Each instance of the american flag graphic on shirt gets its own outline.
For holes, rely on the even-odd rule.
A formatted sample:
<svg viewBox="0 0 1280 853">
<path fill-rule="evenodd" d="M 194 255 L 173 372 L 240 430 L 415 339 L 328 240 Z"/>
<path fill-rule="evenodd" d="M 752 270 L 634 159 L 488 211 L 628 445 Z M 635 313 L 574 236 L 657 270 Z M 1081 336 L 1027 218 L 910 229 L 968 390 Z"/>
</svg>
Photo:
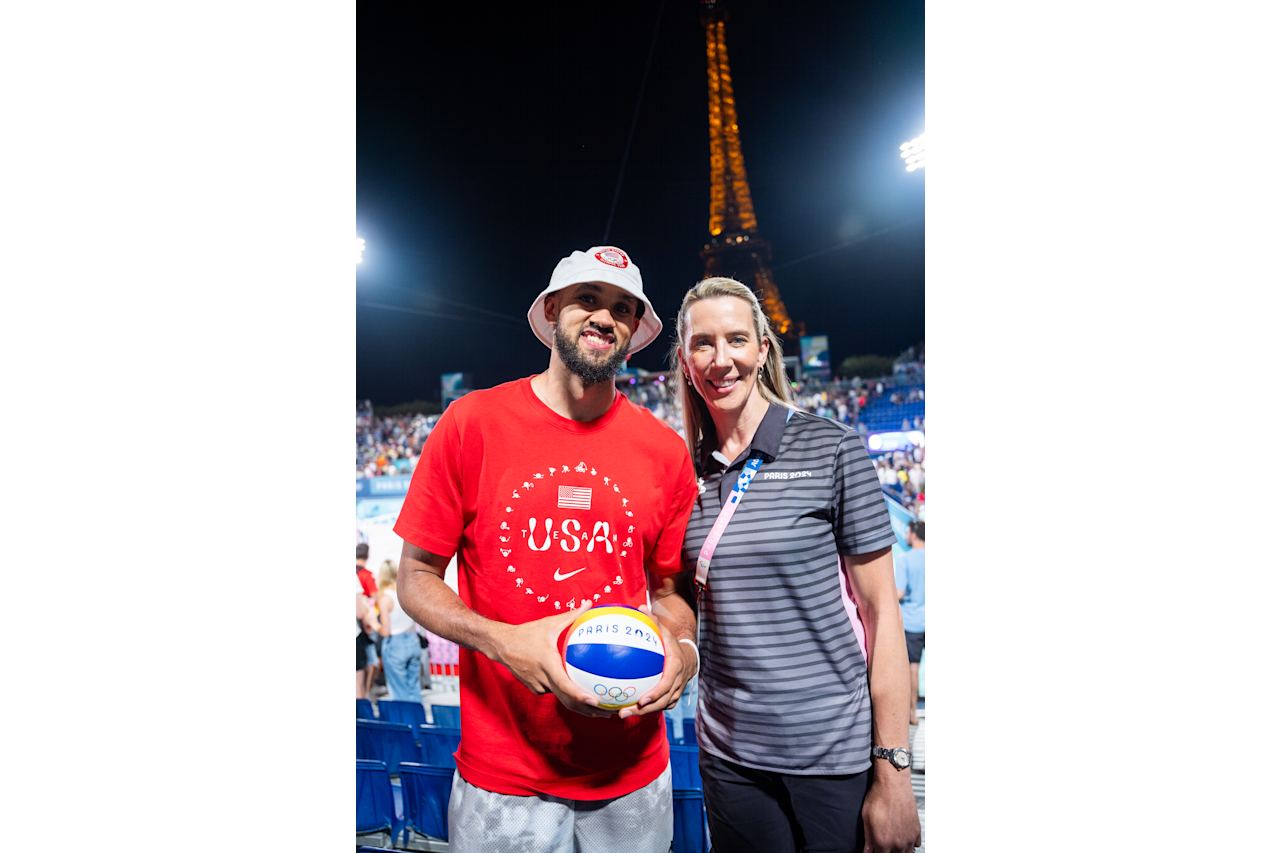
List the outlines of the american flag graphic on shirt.
<svg viewBox="0 0 1280 853">
<path fill-rule="evenodd" d="M 559 486 L 557 508 L 580 509 L 591 509 L 591 487 Z"/>
</svg>

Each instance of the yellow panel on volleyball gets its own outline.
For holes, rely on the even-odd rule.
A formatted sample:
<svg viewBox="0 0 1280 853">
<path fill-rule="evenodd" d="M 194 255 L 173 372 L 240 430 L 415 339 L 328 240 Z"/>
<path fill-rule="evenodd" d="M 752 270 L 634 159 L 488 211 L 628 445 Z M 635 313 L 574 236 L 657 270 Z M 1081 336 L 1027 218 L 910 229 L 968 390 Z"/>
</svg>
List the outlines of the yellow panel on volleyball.
<svg viewBox="0 0 1280 853">
<path fill-rule="evenodd" d="M 596 618 L 609 615 L 625 615 L 643 622 L 660 637 L 660 631 L 655 621 L 648 615 L 638 609 L 622 605 L 601 605 L 589 608 L 572 623 L 569 629 L 570 634 L 589 618 Z"/>
</svg>

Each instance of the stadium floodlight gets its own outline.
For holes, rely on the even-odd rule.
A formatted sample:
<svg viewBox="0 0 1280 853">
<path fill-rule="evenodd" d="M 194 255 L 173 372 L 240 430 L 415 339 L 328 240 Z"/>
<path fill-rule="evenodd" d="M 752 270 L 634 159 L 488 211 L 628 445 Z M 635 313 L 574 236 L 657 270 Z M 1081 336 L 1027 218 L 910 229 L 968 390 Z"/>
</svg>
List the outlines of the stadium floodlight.
<svg viewBox="0 0 1280 853">
<path fill-rule="evenodd" d="M 900 145 L 900 155 L 905 162 L 907 171 L 912 172 L 918 169 L 923 169 L 925 165 L 925 133 Z"/>
<path fill-rule="evenodd" d="M 356 264 L 358 265 L 362 263 L 364 250 L 366 246 L 366 242 L 364 239 L 357 236 L 356 239 Z"/>
</svg>

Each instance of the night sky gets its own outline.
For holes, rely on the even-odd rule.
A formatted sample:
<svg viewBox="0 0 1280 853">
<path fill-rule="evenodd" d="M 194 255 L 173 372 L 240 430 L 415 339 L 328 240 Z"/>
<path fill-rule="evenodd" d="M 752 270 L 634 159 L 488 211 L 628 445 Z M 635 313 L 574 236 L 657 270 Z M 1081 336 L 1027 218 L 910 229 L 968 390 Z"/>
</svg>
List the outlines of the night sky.
<svg viewBox="0 0 1280 853">
<path fill-rule="evenodd" d="M 531 335 L 524 315 L 561 256 L 605 242 L 621 246 L 641 268 L 647 293 L 663 317 L 664 335 L 630 362 L 647 370 L 663 367 L 679 299 L 701 276 L 700 249 L 707 236 L 709 168 L 704 45 L 696 0 L 657 3 L 400 4 L 363 2 L 357 5 L 357 231 L 369 244 L 357 275 L 357 397 L 381 404 L 440 397 L 440 373 L 464 370 L 480 388 L 545 369 L 549 351 Z M 731 2 L 727 36 L 745 162 L 761 235 L 774 245 L 774 275 L 792 318 L 830 337 L 833 366 L 852 353 L 893 355 L 924 338 L 924 172 L 906 173 L 897 146 L 924 131 L 924 9 L 922 1 L 846 2 Z M 652 42 L 654 51 L 612 223 L 608 221 Z"/>
</svg>

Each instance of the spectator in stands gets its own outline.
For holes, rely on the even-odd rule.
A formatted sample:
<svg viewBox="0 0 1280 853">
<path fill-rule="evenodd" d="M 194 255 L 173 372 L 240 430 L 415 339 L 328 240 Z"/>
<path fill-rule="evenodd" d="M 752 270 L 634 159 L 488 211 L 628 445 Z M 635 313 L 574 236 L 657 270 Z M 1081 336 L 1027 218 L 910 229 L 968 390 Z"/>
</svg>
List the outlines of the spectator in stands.
<svg viewBox="0 0 1280 853">
<path fill-rule="evenodd" d="M 422 701 L 421 679 L 422 647 L 418 640 L 417 625 L 398 604 L 396 588 L 397 582 L 397 566 L 392 560 L 385 560 L 380 569 L 378 587 L 379 634 L 383 637 L 382 650 L 382 663 L 390 698 L 397 701 Z"/>
<path fill-rule="evenodd" d="M 697 567 L 703 660 L 699 681 L 698 732 L 701 774 L 714 849 L 723 851 L 804 849 L 902 851 L 920 842 L 920 826 L 910 780 L 907 724 L 908 668 L 889 550 L 895 539 L 873 467 L 856 433 L 830 420 L 792 409 L 780 345 L 751 289 L 731 278 L 708 278 L 687 292 L 679 312 L 671 367 L 682 371 L 686 443 L 706 490 L 695 502 L 684 544 L 685 564 Z M 865 622 L 870 654 L 864 655 L 843 603 L 837 561 L 842 564 Z"/>
<path fill-rule="evenodd" d="M 372 601 L 365 593 L 357 576 L 355 580 L 356 598 L 357 641 L 356 676 L 356 698 L 368 698 L 368 671 L 369 663 L 367 655 L 369 644 L 367 633 L 373 626 L 374 609 Z"/>
<path fill-rule="evenodd" d="M 435 417 L 421 414 L 404 417 L 373 417 L 367 403 L 357 407 L 357 469 L 365 476 L 388 476 L 411 473 L 421 449 L 422 444 L 435 422 Z"/>
<path fill-rule="evenodd" d="M 394 530 L 405 542 L 400 563 L 399 602 L 426 629 L 460 645 L 462 734 L 449 813 L 451 853 L 503 850 L 571 851 L 579 849 L 668 853 L 673 837 L 671 778 L 662 711 L 676 702 L 697 664 L 694 614 L 674 589 L 681 545 L 696 487 L 689 459 L 677 436 L 615 390 L 614 377 L 626 357 L 658 337 L 662 323 L 644 294 L 639 270 L 625 253 L 615 247 L 597 247 L 563 258 L 527 314 L 536 336 L 551 349 L 548 368 L 538 375 L 471 393 L 448 406 L 427 441 Z M 556 639 L 579 614 L 598 600 L 643 606 L 649 589 L 667 653 L 662 678 L 631 707 L 609 712 L 565 673 Z M 446 565 L 458 553 L 458 594 L 443 583 Z"/>
<path fill-rule="evenodd" d="M 367 543 L 362 542 L 357 544 L 356 551 L 356 574 L 362 588 L 370 599 L 376 597 L 377 591 L 377 584 L 372 573 L 367 567 L 367 563 L 369 552 L 369 547 Z"/>
<path fill-rule="evenodd" d="M 357 698 L 368 698 L 372 692 L 378 660 L 375 642 L 371 635 L 377 631 L 377 614 L 375 601 L 377 594 L 377 586 L 374 577 L 366 566 L 369 552 L 368 543 L 360 542 L 356 548 L 356 576 L 368 604 L 364 622 L 357 637 Z"/>
<path fill-rule="evenodd" d="M 897 559 L 895 566 L 895 581 L 901 609 L 910 669 L 910 707 L 909 724 L 917 725 L 919 670 L 925 643 L 925 522 L 915 521 L 909 525 L 907 538 L 910 548 Z"/>
<path fill-rule="evenodd" d="M 387 416 L 373 417 L 369 403 L 363 402 L 357 407 L 357 475 L 366 477 L 412 474 L 424 442 L 436 422 L 436 415 Z M 885 406 L 874 414 L 875 430 L 870 429 L 862 415 L 873 391 L 871 383 L 835 378 L 824 383 L 812 378 L 804 378 L 795 384 L 794 404 L 799 408 L 855 426 L 861 436 L 884 428 Z M 678 432 L 682 430 L 681 415 L 673 392 L 679 383 L 669 383 L 665 375 L 632 378 L 620 381 L 618 389 L 632 401 L 647 408 Z M 916 415 L 898 422 L 905 427 L 909 422 L 912 429 L 924 429 L 924 416 Z M 923 390 L 913 386 L 908 392 L 908 403 L 915 394 L 918 401 L 923 401 Z"/>
</svg>

